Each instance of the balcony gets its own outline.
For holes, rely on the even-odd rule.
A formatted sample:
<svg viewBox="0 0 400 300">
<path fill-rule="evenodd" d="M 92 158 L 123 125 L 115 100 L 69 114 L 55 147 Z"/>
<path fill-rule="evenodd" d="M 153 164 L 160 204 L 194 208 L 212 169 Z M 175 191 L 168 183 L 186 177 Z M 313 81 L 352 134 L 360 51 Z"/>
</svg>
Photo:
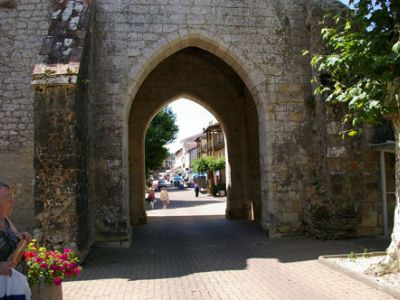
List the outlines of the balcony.
<svg viewBox="0 0 400 300">
<path fill-rule="evenodd" d="M 219 140 L 219 141 L 214 142 L 213 146 L 214 150 L 219 150 L 224 148 L 224 142 L 223 140 Z"/>
</svg>

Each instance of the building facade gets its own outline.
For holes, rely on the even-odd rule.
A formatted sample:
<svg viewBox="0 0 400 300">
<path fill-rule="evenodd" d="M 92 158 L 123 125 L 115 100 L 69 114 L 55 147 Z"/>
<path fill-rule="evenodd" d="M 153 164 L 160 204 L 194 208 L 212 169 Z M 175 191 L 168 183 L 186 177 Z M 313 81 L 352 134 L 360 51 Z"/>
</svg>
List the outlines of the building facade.
<svg viewBox="0 0 400 300">
<path fill-rule="evenodd" d="M 191 169 L 193 165 L 193 160 L 196 158 L 197 154 L 197 145 L 196 140 L 200 135 L 201 134 L 197 134 L 186 138 L 181 141 L 183 153 L 182 154 L 184 158 L 183 159 L 182 169 Z"/>
<path fill-rule="evenodd" d="M 211 156 L 219 158 L 225 157 L 225 145 L 224 134 L 220 124 L 218 123 L 216 124 L 212 124 L 207 127 L 204 132 L 206 134 L 207 152 L 207 156 Z"/>
<path fill-rule="evenodd" d="M 203 134 L 195 140 L 196 142 L 197 154 L 197 158 L 203 158 L 207 156 L 207 139 L 205 134 Z"/>
</svg>

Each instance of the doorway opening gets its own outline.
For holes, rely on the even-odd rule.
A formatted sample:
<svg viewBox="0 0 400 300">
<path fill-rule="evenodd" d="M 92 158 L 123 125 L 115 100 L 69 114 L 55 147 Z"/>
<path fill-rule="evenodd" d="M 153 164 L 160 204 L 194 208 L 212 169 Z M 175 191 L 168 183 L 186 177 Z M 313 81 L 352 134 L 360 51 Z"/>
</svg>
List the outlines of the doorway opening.
<svg viewBox="0 0 400 300">
<path fill-rule="evenodd" d="M 147 221 L 145 198 L 145 139 L 146 131 L 151 121 L 160 109 L 172 101 L 183 96 L 197 102 L 215 115 L 224 130 L 227 154 L 226 191 L 227 201 L 225 213 L 227 218 L 236 219 L 251 219 L 260 220 L 261 210 L 261 199 L 258 116 L 256 107 L 251 95 L 245 84 L 234 70 L 222 60 L 211 53 L 196 47 L 188 47 L 171 55 L 158 64 L 142 83 L 132 102 L 129 118 L 129 177 L 130 195 L 129 210 L 132 224 L 141 224 Z"/>
<path fill-rule="evenodd" d="M 230 177 L 227 171 L 226 157 L 228 152 L 225 146 L 225 136 L 222 126 L 214 115 L 194 100 L 186 98 L 180 98 L 164 106 L 150 122 L 145 138 L 146 198 L 146 214 L 151 217 L 166 216 L 225 215 L 226 207 L 226 191 L 227 181 Z"/>
</svg>

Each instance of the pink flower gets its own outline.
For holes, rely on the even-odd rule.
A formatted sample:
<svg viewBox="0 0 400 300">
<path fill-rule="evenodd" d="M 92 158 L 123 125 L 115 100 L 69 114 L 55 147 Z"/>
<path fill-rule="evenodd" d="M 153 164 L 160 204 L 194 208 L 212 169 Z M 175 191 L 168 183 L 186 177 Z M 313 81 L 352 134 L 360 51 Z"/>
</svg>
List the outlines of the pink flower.
<svg viewBox="0 0 400 300">
<path fill-rule="evenodd" d="M 37 255 L 33 252 L 27 251 L 24 253 L 24 258 L 27 259 L 31 259 L 31 258 L 36 256 Z"/>
<path fill-rule="evenodd" d="M 69 263 L 68 267 L 70 268 L 68 269 L 72 269 L 75 268 L 76 264 L 72 262 L 70 263 Z"/>
<path fill-rule="evenodd" d="M 57 250 L 49 250 L 43 246 L 37 247 L 34 241 L 28 245 L 27 250 L 24 254 L 24 257 L 28 268 L 27 273 L 28 280 L 31 285 L 41 281 L 49 282 L 53 282 L 54 285 L 61 285 L 64 277 L 73 277 L 79 275 L 81 271 L 78 258 L 72 251 L 70 248 L 66 248 L 61 252 Z"/>
<path fill-rule="evenodd" d="M 53 283 L 56 285 L 61 285 L 62 281 L 63 280 L 59 277 L 55 277 L 57 278 L 54 278 Z"/>
<path fill-rule="evenodd" d="M 41 263 L 40 266 L 40 268 L 45 269 L 49 268 L 48 267 L 48 264 L 46 263 Z"/>
</svg>

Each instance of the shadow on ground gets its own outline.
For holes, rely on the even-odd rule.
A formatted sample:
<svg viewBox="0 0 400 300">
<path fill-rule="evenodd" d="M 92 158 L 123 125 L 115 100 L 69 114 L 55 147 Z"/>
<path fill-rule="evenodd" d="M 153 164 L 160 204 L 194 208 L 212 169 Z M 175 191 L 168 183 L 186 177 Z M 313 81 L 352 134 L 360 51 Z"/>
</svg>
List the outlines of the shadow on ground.
<svg viewBox="0 0 400 300">
<path fill-rule="evenodd" d="M 169 186 L 166 188 L 168 192 L 188 192 L 192 191 L 194 196 L 195 193 L 194 190 L 195 189 L 190 187 L 180 188 L 172 186 Z"/>
<path fill-rule="evenodd" d="M 170 200 L 170 205 L 169 203 L 168 209 L 179 209 L 192 207 L 208 205 L 210 204 L 225 203 L 225 201 L 221 200 L 198 200 L 200 201 L 194 200 L 189 201 L 187 200 Z M 155 210 L 163 209 L 162 203 L 160 199 L 158 197 L 157 200 L 155 204 L 154 209 Z M 151 209 L 149 204 L 146 204 L 146 209 L 150 211 L 153 209 Z"/>
<path fill-rule="evenodd" d="M 84 270 L 78 280 L 90 280 L 112 278 L 125 278 L 131 280 L 167 278 L 184 276 L 190 274 L 203 272 L 229 270 L 241 270 L 246 268 L 248 259 L 274 259 L 282 263 L 286 263 L 317 259 L 319 255 L 340 254 L 355 252 L 363 252 L 366 247 L 370 251 L 383 250 L 387 247 L 389 240 L 381 238 L 369 238 L 334 241 L 326 241 L 316 240 L 302 236 L 269 240 L 254 222 L 248 221 L 228 220 L 221 216 L 191 216 L 189 217 L 150 217 L 148 224 L 134 228 L 133 235 L 133 243 L 129 249 L 93 248 L 83 266 Z"/>
</svg>

